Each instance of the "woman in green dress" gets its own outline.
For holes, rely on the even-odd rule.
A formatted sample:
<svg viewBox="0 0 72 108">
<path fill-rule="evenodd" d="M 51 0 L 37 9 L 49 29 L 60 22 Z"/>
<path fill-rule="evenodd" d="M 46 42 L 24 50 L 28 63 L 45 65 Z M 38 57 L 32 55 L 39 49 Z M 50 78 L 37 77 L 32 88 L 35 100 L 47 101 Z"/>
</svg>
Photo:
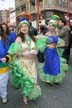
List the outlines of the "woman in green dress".
<svg viewBox="0 0 72 108">
<path fill-rule="evenodd" d="M 37 75 L 36 60 L 37 51 L 35 45 L 35 40 L 33 36 L 32 38 L 32 34 L 29 31 L 29 26 L 30 26 L 28 21 L 24 18 L 21 17 L 19 27 L 20 27 L 20 31 L 21 31 L 18 35 L 16 39 L 16 42 L 13 44 L 12 45 L 9 50 L 9 52 L 8 50 L 9 54 L 14 55 L 13 58 L 13 60 L 10 66 L 12 70 L 12 83 L 16 88 L 20 88 L 21 86 L 24 102 L 26 105 L 27 103 L 27 99 L 31 100 L 35 100 L 37 98 L 41 95 L 41 90 L 39 85 L 37 85 Z"/>
</svg>

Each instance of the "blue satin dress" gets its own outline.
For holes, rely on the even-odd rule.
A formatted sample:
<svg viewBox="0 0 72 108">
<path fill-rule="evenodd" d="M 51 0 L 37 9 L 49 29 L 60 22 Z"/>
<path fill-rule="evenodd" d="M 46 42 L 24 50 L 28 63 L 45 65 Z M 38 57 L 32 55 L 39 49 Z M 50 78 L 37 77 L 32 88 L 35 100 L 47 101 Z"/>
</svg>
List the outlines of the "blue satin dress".
<svg viewBox="0 0 72 108">
<path fill-rule="evenodd" d="M 59 56 L 57 52 L 57 49 L 56 48 L 52 48 L 46 47 L 45 52 L 45 56 L 44 54 L 45 58 L 45 62 L 43 68 L 44 73 L 51 76 L 52 74 L 52 76 L 56 76 L 56 75 L 60 74 L 60 60 Z M 56 36 L 48 36 L 48 38 L 50 41 L 49 45 L 50 43 L 54 43 L 57 44 L 58 40 L 58 37 Z"/>
</svg>

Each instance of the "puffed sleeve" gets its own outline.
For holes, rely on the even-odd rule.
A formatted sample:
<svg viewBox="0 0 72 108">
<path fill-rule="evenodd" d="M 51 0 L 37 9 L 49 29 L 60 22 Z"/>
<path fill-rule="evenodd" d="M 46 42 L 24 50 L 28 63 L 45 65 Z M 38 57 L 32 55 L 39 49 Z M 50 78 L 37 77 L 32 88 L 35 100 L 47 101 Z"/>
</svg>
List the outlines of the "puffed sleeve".
<svg viewBox="0 0 72 108">
<path fill-rule="evenodd" d="M 21 43 L 20 43 L 14 42 L 16 43 L 12 43 L 8 51 L 9 54 L 12 55 L 13 55 L 19 52 L 20 53 L 22 53 L 22 48 Z"/>
<path fill-rule="evenodd" d="M 44 52 L 45 49 L 48 43 L 49 42 L 48 37 L 44 36 L 40 36 L 36 41 L 35 43 L 36 47 L 39 51 Z"/>
</svg>

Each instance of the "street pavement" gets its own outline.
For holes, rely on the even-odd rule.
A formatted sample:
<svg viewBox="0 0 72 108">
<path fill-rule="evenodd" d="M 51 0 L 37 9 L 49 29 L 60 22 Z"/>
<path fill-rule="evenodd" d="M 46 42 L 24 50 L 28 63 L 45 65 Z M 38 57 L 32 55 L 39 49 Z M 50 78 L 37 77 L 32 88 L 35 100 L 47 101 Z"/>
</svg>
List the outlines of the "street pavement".
<svg viewBox="0 0 72 108">
<path fill-rule="evenodd" d="M 34 101 L 29 101 L 27 105 L 26 106 L 23 102 L 22 96 L 20 90 L 17 90 L 13 88 L 10 82 L 9 81 L 8 90 L 8 103 L 6 104 L 2 104 L 1 99 L 0 102 L 0 108 L 72 108 L 72 66 L 71 68 L 72 64 L 72 51 L 71 49 L 70 63 L 70 67 L 69 72 L 66 73 L 66 76 L 63 83 L 61 85 L 57 85 L 51 86 L 46 83 L 45 83 L 41 81 L 40 82 L 40 78 L 38 81 L 41 87 L 42 91 L 42 96 L 38 99 Z"/>
</svg>

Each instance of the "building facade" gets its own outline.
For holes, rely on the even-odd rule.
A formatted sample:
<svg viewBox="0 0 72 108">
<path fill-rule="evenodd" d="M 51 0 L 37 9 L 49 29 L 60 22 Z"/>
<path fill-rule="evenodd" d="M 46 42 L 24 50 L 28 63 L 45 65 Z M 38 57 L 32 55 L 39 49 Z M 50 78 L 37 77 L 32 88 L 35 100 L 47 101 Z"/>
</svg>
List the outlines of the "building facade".
<svg viewBox="0 0 72 108">
<path fill-rule="evenodd" d="M 64 16 L 68 11 L 70 11 L 70 17 L 72 17 L 72 0 L 70 0 L 70 10 L 69 10 L 68 5 L 68 2 L 69 0 L 15 0 L 16 13 L 17 15 L 21 12 L 23 11 L 31 13 L 33 15 L 33 19 L 35 20 L 37 15 L 37 5 L 38 5 L 37 1 L 39 1 L 40 9 L 41 16 L 46 19 L 48 18 L 53 14 L 58 14 L 60 16 Z"/>
<path fill-rule="evenodd" d="M 0 10 L 0 22 L 10 23 L 9 22 L 9 11 L 7 10 Z"/>
<path fill-rule="evenodd" d="M 61 17 L 66 17 L 64 18 L 68 19 L 67 14 L 69 14 L 69 18 L 72 19 L 72 0 L 15 0 L 16 15 L 17 16 L 22 12 L 24 11 L 25 12 L 31 13 L 33 17 L 33 21 L 36 21 L 38 17 L 38 14 L 40 14 L 40 20 L 45 19 L 43 20 L 48 20 L 49 19 L 51 15 L 56 14 L 60 16 Z"/>
</svg>

